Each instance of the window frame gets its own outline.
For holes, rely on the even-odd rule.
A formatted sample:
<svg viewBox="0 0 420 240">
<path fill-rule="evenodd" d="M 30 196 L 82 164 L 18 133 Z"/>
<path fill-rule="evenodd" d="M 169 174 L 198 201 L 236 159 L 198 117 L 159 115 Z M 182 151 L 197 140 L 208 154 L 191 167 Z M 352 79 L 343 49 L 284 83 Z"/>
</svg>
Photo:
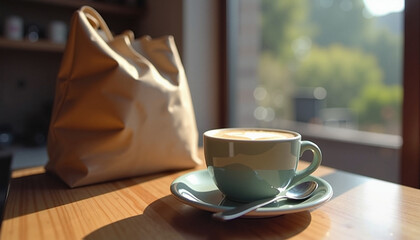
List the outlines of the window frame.
<svg viewBox="0 0 420 240">
<path fill-rule="evenodd" d="M 401 183 L 410 187 L 420 188 L 420 67 L 420 2 L 416 0 L 405 0 L 404 27 L 404 43 L 403 78 L 403 91 L 402 134 L 403 141 L 402 146 L 400 164 L 400 169 Z"/>
</svg>

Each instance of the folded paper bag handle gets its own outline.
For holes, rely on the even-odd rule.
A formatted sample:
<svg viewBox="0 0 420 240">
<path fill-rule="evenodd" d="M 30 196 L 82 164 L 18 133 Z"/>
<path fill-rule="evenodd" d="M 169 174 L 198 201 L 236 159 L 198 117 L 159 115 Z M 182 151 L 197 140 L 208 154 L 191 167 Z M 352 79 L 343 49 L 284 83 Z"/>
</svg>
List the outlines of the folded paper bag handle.
<svg viewBox="0 0 420 240">
<path fill-rule="evenodd" d="M 111 40 L 113 40 L 113 36 L 108 26 L 104 20 L 98 12 L 94 9 L 88 6 L 83 6 L 80 10 L 86 17 L 88 20 L 91 26 L 95 29 L 100 29 L 105 33 L 105 37 L 106 35 L 108 41 Z"/>
</svg>

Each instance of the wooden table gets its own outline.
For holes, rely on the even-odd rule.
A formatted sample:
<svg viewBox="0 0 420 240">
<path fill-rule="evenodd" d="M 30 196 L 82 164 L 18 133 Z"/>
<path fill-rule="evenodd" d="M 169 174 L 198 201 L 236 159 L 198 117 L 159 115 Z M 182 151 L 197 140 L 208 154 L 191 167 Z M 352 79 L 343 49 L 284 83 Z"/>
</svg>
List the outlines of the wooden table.
<svg viewBox="0 0 420 240">
<path fill-rule="evenodd" d="M 219 222 L 211 218 L 211 213 L 196 209 L 180 202 L 171 195 L 169 187 L 174 178 L 193 170 L 165 173 L 117 181 L 74 189 L 70 189 L 56 178 L 45 173 L 42 167 L 14 171 L 1 231 L 1 240 L 22 239 L 261 239 L 281 239 L 285 238 L 308 239 L 420 239 L 420 190 L 339 171 L 325 167 L 318 169 L 314 175 L 321 177 L 330 183 L 334 190 L 334 195 L 329 202 L 313 210 L 262 219 L 238 219 L 228 222 Z"/>
</svg>

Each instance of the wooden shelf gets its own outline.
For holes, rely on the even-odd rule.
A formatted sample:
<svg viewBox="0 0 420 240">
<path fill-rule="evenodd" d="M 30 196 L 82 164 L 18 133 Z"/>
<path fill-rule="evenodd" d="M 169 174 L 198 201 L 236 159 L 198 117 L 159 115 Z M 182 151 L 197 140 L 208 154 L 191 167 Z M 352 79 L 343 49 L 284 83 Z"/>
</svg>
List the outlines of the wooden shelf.
<svg viewBox="0 0 420 240">
<path fill-rule="evenodd" d="M 24 2 L 30 2 L 43 4 L 59 6 L 72 8 L 76 9 L 84 5 L 88 5 L 96 9 L 97 11 L 107 13 L 118 15 L 125 15 L 125 17 L 138 17 L 141 12 L 139 7 L 133 6 L 115 4 L 109 3 L 90 0 L 18 0 Z"/>
<path fill-rule="evenodd" d="M 40 40 L 36 42 L 32 42 L 25 40 L 11 40 L 1 37 L 0 38 L 0 49 L 12 49 L 25 50 L 34 51 L 55 52 L 63 52 L 65 47 L 65 44 L 60 44 L 51 42 L 47 40 Z"/>
<path fill-rule="evenodd" d="M 137 18 L 141 15 L 142 9 L 136 6 L 132 6 L 124 5 L 113 3 L 108 3 L 103 1 L 93 0 L 5 0 L 8 2 L 12 3 L 12 2 L 21 4 L 30 3 L 38 5 L 51 6 L 59 8 L 78 9 L 84 5 L 88 5 L 92 7 L 98 11 L 102 13 L 106 13 L 118 16 L 125 18 Z M 35 42 L 31 42 L 27 40 L 10 40 L 6 38 L 0 36 L 0 49 L 10 49 L 30 51 L 51 52 L 63 52 L 66 44 L 60 44 L 49 41 L 47 39 L 43 39 Z"/>
</svg>

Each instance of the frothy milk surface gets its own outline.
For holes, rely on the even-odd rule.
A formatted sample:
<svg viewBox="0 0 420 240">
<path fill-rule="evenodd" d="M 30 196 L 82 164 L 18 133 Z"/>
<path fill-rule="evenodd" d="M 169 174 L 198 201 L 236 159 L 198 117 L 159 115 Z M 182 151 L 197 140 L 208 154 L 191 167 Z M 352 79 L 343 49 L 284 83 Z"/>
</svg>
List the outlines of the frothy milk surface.
<svg viewBox="0 0 420 240">
<path fill-rule="evenodd" d="M 292 138 L 296 136 L 292 133 L 282 132 L 270 131 L 260 130 L 224 130 L 216 132 L 213 136 L 215 137 L 229 139 L 250 140 L 266 140 L 283 139 Z"/>
</svg>

